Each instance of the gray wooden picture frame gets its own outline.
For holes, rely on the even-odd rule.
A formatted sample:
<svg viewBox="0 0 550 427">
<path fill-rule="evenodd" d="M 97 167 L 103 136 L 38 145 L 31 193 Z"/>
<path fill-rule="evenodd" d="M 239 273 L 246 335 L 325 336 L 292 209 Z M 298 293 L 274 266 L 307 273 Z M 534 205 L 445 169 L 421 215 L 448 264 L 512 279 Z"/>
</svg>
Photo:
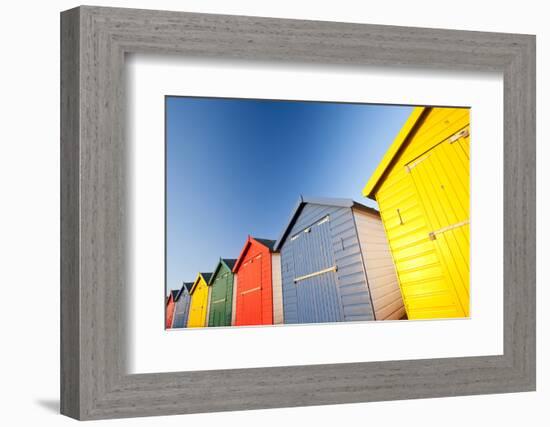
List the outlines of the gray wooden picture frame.
<svg viewBox="0 0 550 427">
<path fill-rule="evenodd" d="M 61 13 L 61 413 L 80 420 L 238 410 L 525 391 L 535 391 L 535 36 L 525 35 L 294 20 L 82 6 Z M 126 329 L 125 320 L 126 236 L 125 93 L 124 77 L 125 53 L 182 54 L 197 57 L 273 60 L 320 64 L 406 66 L 454 70 L 486 70 L 504 73 L 504 355 L 434 359 L 129 375 L 125 371 Z"/>
</svg>

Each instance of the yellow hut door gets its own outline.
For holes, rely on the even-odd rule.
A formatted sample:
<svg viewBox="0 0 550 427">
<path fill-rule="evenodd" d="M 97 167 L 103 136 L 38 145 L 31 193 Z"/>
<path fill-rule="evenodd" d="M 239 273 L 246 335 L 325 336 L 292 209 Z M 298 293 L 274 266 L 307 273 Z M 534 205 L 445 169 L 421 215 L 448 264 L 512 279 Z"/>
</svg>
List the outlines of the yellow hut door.
<svg viewBox="0 0 550 427">
<path fill-rule="evenodd" d="M 469 317 L 469 311 L 469 189 L 469 126 L 460 131 L 411 162 L 407 166 L 414 183 L 421 204 L 427 218 L 429 229 L 428 237 L 433 244 L 442 268 L 447 292 L 441 296 L 442 304 L 455 306 L 455 317 Z"/>
<path fill-rule="evenodd" d="M 205 283 L 201 279 L 194 291 L 191 301 L 191 303 L 188 321 L 188 328 L 197 327 L 202 327 L 206 326 L 206 309 L 208 293 L 208 289 Z"/>
</svg>

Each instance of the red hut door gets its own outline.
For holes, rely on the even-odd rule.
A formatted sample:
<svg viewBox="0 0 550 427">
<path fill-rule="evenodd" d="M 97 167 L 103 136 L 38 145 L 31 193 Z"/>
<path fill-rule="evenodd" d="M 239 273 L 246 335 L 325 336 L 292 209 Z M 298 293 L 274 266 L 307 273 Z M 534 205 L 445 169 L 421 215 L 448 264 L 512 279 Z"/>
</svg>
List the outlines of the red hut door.
<svg viewBox="0 0 550 427">
<path fill-rule="evenodd" d="M 243 264 L 241 272 L 239 272 L 239 284 L 242 309 L 242 318 L 241 325 L 262 325 L 262 282 L 261 278 L 262 266 L 262 254 L 260 254 L 247 261 Z"/>
</svg>

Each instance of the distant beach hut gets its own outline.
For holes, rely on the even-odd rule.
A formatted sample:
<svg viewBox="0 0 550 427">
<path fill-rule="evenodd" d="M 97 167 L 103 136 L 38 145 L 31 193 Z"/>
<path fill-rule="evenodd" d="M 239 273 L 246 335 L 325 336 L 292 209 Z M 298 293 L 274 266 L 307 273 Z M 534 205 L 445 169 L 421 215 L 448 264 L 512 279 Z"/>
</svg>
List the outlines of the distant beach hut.
<svg viewBox="0 0 550 427">
<path fill-rule="evenodd" d="M 397 271 L 408 317 L 412 319 L 469 317 L 469 306 L 470 241 L 469 234 L 470 210 L 469 206 L 470 194 L 469 188 L 470 112 L 469 108 L 456 108 L 416 107 L 363 189 L 363 195 L 376 200 L 378 204 Z"/>
<path fill-rule="evenodd" d="M 191 300 L 187 326 L 188 328 L 199 327 L 203 327 L 207 326 L 207 319 L 208 297 L 209 288 L 208 283 L 212 273 L 198 273 L 198 274 L 190 290 Z"/>
<path fill-rule="evenodd" d="M 169 329 L 172 327 L 174 311 L 175 307 L 175 300 L 178 293 L 178 290 L 171 290 L 167 300 L 166 302 L 165 329 Z"/>
<path fill-rule="evenodd" d="M 281 266 L 284 315 L 285 323 L 313 323 L 401 319 L 405 313 L 395 270 L 378 211 L 348 199 L 300 198 L 274 248 L 281 253 Z"/>
<path fill-rule="evenodd" d="M 191 298 L 190 293 L 191 287 L 192 289 L 193 282 L 184 282 L 181 288 L 177 294 L 175 298 L 175 305 L 172 326 L 172 328 L 183 328 L 187 327 L 188 318 Z"/>
<path fill-rule="evenodd" d="M 234 324 L 238 326 L 251 325 L 266 325 L 283 323 L 282 300 L 282 294 L 280 276 L 280 261 L 279 254 L 273 251 L 275 241 L 248 236 L 240 255 L 232 269 L 237 277 L 234 295 L 236 299 Z"/>
</svg>

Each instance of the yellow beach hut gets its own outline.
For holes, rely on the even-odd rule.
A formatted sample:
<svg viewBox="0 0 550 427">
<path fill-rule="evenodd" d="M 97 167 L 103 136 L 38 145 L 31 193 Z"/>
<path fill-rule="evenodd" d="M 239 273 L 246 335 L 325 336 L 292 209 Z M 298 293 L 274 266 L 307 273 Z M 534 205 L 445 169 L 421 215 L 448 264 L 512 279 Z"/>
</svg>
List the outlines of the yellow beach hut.
<svg viewBox="0 0 550 427">
<path fill-rule="evenodd" d="M 456 108 L 416 107 L 390 147 L 364 188 L 363 195 L 377 201 L 394 261 L 407 314 L 409 319 L 423 319 L 469 317 L 469 193 L 470 110 L 466 108 Z"/>
<path fill-rule="evenodd" d="M 198 273 L 197 278 L 196 278 L 190 291 L 191 299 L 187 328 L 200 327 L 206 327 L 207 325 L 208 298 L 209 288 L 208 283 L 212 273 Z"/>
</svg>

